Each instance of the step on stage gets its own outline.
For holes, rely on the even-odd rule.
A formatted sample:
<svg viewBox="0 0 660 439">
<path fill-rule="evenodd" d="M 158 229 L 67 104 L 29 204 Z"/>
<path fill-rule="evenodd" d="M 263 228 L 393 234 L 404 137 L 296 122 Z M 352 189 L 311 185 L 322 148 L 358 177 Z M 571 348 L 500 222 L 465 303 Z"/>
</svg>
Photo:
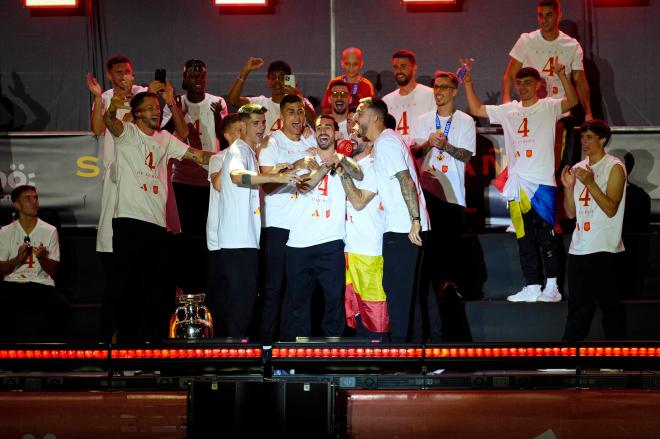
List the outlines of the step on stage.
<svg viewBox="0 0 660 439">
<path fill-rule="evenodd" d="M 338 339 L 276 344 L 272 346 L 226 341 L 173 342 L 129 346 L 104 344 L 84 345 L 52 344 L 0 346 L 0 438 L 39 438 L 194 438 L 233 437 L 254 433 L 277 437 L 433 438 L 437 437 L 558 438 L 659 437 L 660 421 L 660 343 L 516 343 L 417 345 L 389 345 L 360 340 Z"/>
</svg>

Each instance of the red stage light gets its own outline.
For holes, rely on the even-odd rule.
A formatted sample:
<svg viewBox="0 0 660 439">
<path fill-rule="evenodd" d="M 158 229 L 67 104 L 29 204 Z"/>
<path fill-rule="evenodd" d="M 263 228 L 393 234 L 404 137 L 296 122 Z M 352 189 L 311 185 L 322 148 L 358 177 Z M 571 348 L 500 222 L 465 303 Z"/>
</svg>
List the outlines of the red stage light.
<svg viewBox="0 0 660 439">
<path fill-rule="evenodd" d="M 435 5 L 452 5 L 457 3 L 457 0 L 402 0 L 402 3 L 407 4 L 414 4 Z"/>
<path fill-rule="evenodd" d="M 25 6 L 29 8 L 76 8 L 80 6 L 80 0 L 25 0 Z"/>
<path fill-rule="evenodd" d="M 267 6 L 269 0 L 214 0 L 215 6 Z"/>
</svg>

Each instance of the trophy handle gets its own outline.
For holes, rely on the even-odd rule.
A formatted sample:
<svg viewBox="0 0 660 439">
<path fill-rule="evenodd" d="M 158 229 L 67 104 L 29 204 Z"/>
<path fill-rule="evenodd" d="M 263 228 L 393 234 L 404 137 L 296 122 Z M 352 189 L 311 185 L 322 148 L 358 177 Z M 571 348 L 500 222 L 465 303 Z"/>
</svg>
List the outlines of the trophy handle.
<svg viewBox="0 0 660 439">
<path fill-rule="evenodd" d="M 203 318 L 207 320 L 212 326 L 213 324 L 213 320 L 212 315 L 209 309 L 204 305 L 203 305 L 198 308 L 205 313 Z"/>
</svg>

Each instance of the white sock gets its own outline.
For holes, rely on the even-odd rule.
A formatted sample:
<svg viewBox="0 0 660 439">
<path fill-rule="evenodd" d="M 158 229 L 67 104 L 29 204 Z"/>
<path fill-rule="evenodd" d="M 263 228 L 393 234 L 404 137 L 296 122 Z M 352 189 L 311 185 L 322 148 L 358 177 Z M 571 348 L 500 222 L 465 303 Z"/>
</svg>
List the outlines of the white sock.
<svg viewBox="0 0 660 439">
<path fill-rule="evenodd" d="M 546 285 L 545 290 L 550 291 L 556 288 L 557 288 L 557 278 L 548 278 L 546 282 Z"/>
</svg>

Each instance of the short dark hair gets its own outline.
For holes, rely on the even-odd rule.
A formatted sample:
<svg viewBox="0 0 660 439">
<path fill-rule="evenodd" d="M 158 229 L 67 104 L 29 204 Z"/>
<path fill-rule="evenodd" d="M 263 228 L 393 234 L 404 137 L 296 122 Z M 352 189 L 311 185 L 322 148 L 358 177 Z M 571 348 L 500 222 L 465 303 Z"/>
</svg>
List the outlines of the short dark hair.
<svg viewBox="0 0 660 439">
<path fill-rule="evenodd" d="M 515 78 L 518 79 L 522 79 L 528 77 L 532 77 L 536 79 L 538 82 L 540 79 L 540 75 L 537 69 L 536 69 L 532 67 L 523 67 L 516 73 Z"/>
<path fill-rule="evenodd" d="M 110 71 L 113 66 L 117 64 L 126 63 L 131 64 L 132 66 L 132 62 L 129 57 L 119 54 L 117 54 L 112 56 L 107 60 L 106 65 L 107 70 Z"/>
<path fill-rule="evenodd" d="M 377 116 L 385 121 L 388 113 L 388 109 L 387 105 L 384 101 L 380 99 L 376 99 L 370 104 L 368 108 L 374 111 L 377 115 Z"/>
<path fill-rule="evenodd" d="M 611 137 L 611 129 L 608 124 L 604 121 L 599 119 L 593 119 L 589 121 L 585 121 L 580 127 L 580 133 L 585 133 L 586 131 L 590 131 L 594 133 L 599 139 L 605 139 L 605 145 L 607 145 Z"/>
<path fill-rule="evenodd" d="M 412 64 L 416 64 L 416 56 L 414 52 L 407 50 L 397 50 L 392 56 L 393 60 L 395 58 L 405 58 L 409 60 Z"/>
<path fill-rule="evenodd" d="M 304 104 L 304 103 L 303 99 L 299 96 L 294 94 L 288 94 L 284 96 L 280 102 L 280 111 L 283 111 L 286 105 L 288 104 L 297 103 L 299 102 Z"/>
<path fill-rule="evenodd" d="M 251 114 L 265 114 L 267 111 L 267 109 L 261 105 L 252 103 L 249 103 L 244 105 L 239 108 L 238 113 L 239 120 L 245 122 L 249 120 Z"/>
<path fill-rule="evenodd" d="M 10 196 L 12 203 L 16 201 L 21 195 L 22 194 L 27 191 L 35 191 L 36 193 L 36 187 L 31 185 L 20 185 L 13 189 Z"/>
<path fill-rule="evenodd" d="M 435 85 L 435 80 L 439 78 L 446 78 L 450 79 L 451 82 L 454 87 L 458 87 L 459 83 L 459 80 L 455 73 L 444 71 L 438 70 L 435 72 L 434 83 Z"/>
<path fill-rule="evenodd" d="M 155 98 L 158 102 L 158 96 L 157 94 L 146 91 L 145 92 L 141 92 L 137 94 L 131 99 L 130 104 L 131 110 L 131 114 L 134 120 L 136 119 L 136 115 L 135 111 L 142 103 L 147 97 Z"/>
<path fill-rule="evenodd" d="M 290 65 L 286 62 L 281 60 L 277 60 L 272 62 L 271 62 L 268 67 L 267 73 L 268 77 L 273 71 L 281 71 L 285 73 L 286 75 L 290 75 L 292 74 L 292 70 Z"/>
<path fill-rule="evenodd" d="M 196 59 L 190 59 L 184 64 L 183 75 L 185 76 L 188 70 L 195 71 L 201 71 L 205 73 L 206 73 L 206 65 L 202 60 Z"/>
<path fill-rule="evenodd" d="M 316 118 L 315 123 L 315 127 L 321 119 L 327 119 L 332 121 L 335 131 L 337 131 L 339 130 L 339 126 L 334 116 L 327 114 L 329 115 L 320 115 Z"/>
<path fill-rule="evenodd" d="M 221 134 L 225 134 L 233 124 L 237 123 L 240 121 L 239 114 L 237 113 L 231 113 L 229 114 L 223 118 L 220 125 L 220 132 Z"/>
<path fill-rule="evenodd" d="M 396 130 L 396 119 L 392 115 L 388 113 L 385 117 L 384 122 L 386 128 L 389 129 Z"/>
<path fill-rule="evenodd" d="M 556 11 L 560 11 L 560 5 L 559 0 L 539 0 L 537 8 L 538 7 L 551 7 L 555 9 Z"/>
<path fill-rule="evenodd" d="M 336 80 L 332 80 L 328 85 L 327 90 L 331 90 L 333 87 L 338 86 L 343 86 L 350 90 L 348 83 L 341 79 L 334 79 Z"/>
</svg>

